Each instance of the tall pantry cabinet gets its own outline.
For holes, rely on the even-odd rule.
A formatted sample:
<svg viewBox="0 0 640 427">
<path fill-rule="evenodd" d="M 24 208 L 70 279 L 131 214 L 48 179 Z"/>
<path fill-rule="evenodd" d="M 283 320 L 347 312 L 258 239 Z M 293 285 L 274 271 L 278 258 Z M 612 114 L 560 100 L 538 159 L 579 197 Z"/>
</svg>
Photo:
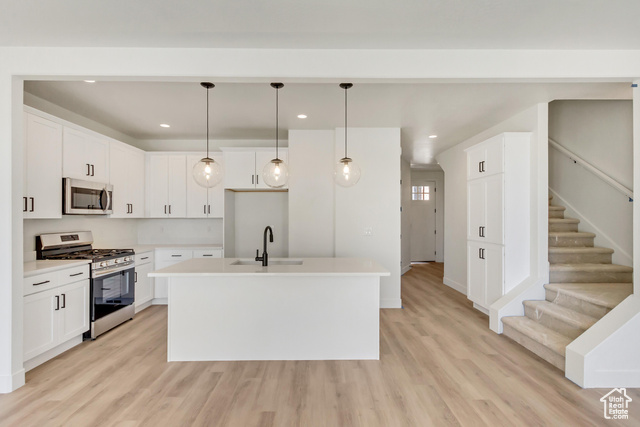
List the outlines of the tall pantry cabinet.
<svg viewBox="0 0 640 427">
<path fill-rule="evenodd" d="M 530 245 L 531 221 L 530 217 L 531 173 L 531 132 L 506 132 L 498 135 L 465 150 L 467 154 L 467 266 L 468 298 L 474 302 L 475 307 L 487 313 L 491 305 L 530 275 Z"/>
</svg>

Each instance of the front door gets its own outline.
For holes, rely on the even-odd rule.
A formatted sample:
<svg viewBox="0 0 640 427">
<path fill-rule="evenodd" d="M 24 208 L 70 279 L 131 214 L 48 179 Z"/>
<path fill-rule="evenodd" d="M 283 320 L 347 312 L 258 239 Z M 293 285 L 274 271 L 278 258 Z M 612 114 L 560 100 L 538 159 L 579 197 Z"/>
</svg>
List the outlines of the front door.
<svg viewBox="0 0 640 427">
<path fill-rule="evenodd" d="M 426 181 L 416 182 L 412 181 L 411 222 L 411 262 L 431 261 L 435 261 L 436 241 L 436 213 L 435 181 Z"/>
</svg>

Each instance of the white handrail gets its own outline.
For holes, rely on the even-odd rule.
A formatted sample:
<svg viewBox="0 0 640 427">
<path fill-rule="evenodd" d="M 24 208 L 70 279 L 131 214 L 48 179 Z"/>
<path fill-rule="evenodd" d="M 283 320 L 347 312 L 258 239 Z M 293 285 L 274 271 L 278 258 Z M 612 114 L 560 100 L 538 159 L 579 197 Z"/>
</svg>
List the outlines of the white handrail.
<svg viewBox="0 0 640 427">
<path fill-rule="evenodd" d="M 562 146 L 551 138 L 549 138 L 549 143 L 551 146 L 565 155 L 588 171 L 592 173 L 609 185 L 623 194 L 633 201 L 633 191 L 609 176 L 596 167 L 569 150 Z"/>
</svg>

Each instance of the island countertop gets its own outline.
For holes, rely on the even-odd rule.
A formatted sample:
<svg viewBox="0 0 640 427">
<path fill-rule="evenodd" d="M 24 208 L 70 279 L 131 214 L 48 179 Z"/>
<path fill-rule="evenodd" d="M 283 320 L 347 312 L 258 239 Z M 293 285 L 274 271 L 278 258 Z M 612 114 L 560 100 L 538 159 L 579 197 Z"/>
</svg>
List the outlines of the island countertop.
<svg viewBox="0 0 640 427">
<path fill-rule="evenodd" d="M 212 277 L 235 276 L 376 276 L 389 276 L 390 272 L 371 259 L 359 258 L 275 258 L 269 259 L 270 265 L 266 267 L 259 265 L 232 265 L 238 262 L 252 262 L 252 259 L 230 258 L 221 258 L 219 259 L 192 259 L 149 273 L 149 277 Z M 281 264 L 300 262 L 302 264 Z"/>
</svg>

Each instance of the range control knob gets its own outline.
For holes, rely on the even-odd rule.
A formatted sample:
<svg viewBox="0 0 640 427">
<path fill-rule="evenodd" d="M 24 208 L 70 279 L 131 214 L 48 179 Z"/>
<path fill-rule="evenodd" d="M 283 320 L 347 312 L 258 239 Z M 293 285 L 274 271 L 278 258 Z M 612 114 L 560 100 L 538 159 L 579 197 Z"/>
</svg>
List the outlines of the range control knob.
<svg viewBox="0 0 640 427">
<path fill-rule="evenodd" d="M 124 258 L 124 262 L 128 262 L 131 261 L 131 257 L 127 257 L 129 256 L 125 257 Z"/>
<path fill-rule="evenodd" d="M 108 265 L 106 261 L 101 261 L 103 262 L 100 262 L 99 266 L 102 267 L 106 267 Z"/>
<path fill-rule="evenodd" d="M 114 262 L 114 264 L 118 264 L 120 262 L 119 259 L 115 259 Z"/>
</svg>

